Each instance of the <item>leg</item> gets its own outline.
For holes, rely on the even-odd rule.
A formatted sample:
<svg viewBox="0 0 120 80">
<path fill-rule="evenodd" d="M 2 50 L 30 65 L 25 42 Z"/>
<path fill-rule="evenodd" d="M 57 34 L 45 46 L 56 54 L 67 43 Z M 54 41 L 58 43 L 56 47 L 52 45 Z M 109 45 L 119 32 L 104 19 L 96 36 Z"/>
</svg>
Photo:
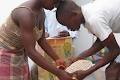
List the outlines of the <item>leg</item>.
<svg viewBox="0 0 120 80">
<path fill-rule="evenodd" d="M 113 62 L 106 68 L 105 74 L 106 76 L 106 80 L 118 80 L 119 73 L 119 69 L 120 67 L 119 63 Z"/>
</svg>

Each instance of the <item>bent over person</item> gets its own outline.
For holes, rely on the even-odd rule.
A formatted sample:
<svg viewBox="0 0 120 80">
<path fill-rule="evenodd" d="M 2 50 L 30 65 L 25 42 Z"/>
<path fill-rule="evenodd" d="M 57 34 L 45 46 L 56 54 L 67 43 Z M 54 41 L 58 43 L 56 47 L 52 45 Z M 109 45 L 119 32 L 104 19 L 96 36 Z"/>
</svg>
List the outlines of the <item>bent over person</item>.
<svg viewBox="0 0 120 80">
<path fill-rule="evenodd" d="M 56 17 L 57 17 L 58 22 L 66 26 L 68 27 L 66 28 L 73 30 L 77 30 L 80 28 L 80 24 L 84 24 L 87 29 L 94 35 L 98 38 L 97 39 L 96 41 L 92 46 L 92 47 L 85 51 L 79 56 L 74 59 L 73 61 L 75 61 L 81 59 L 85 59 L 85 58 L 90 56 L 101 50 L 102 48 L 106 47 L 109 49 L 109 53 L 107 54 L 101 59 L 93 66 L 89 69 L 85 71 L 78 71 L 74 73 L 77 75 L 78 80 L 82 80 L 87 76 L 103 66 L 109 63 L 110 63 L 105 72 L 106 72 L 106 80 L 120 80 L 120 46 L 114 34 L 115 33 L 120 33 L 120 0 L 96 0 L 93 2 L 87 4 L 83 6 L 79 6 L 74 3 L 73 1 L 69 0 L 62 0 L 59 5 L 57 11 Z M 119 35 L 118 38 L 120 37 Z"/>
</svg>

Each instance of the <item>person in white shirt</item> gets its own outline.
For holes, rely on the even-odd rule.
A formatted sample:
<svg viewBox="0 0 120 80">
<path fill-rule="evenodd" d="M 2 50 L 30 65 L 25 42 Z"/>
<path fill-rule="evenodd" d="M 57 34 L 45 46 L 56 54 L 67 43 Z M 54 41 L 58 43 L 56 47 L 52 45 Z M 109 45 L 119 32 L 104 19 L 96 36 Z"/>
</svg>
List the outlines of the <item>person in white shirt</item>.
<svg viewBox="0 0 120 80">
<path fill-rule="evenodd" d="M 70 0 L 61 0 L 61 1 L 58 7 L 56 14 L 57 19 L 59 23 L 68 27 L 68 29 L 75 30 L 77 30 L 81 27 L 78 25 L 83 24 L 85 24 L 85 28 L 86 28 L 93 34 L 97 37 L 97 38 L 96 42 L 92 45 L 92 47 L 85 51 L 79 56 L 74 59 L 74 61 L 78 60 L 79 59 L 83 59 L 94 54 L 99 51 L 103 48 L 106 47 L 109 49 L 109 53 L 107 54 L 101 59 L 92 67 L 89 69 L 85 71 L 78 71 L 74 73 L 76 74 L 78 79 L 81 80 L 93 72 L 105 65 L 109 63 L 110 63 L 106 70 L 106 80 L 120 80 L 120 45 L 119 41 L 118 41 L 120 37 L 116 37 L 114 33 L 120 33 L 120 0 L 95 0 L 95 1 L 90 3 L 83 6 L 79 6 L 72 1 Z"/>
<path fill-rule="evenodd" d="M 67 29 L 68 28 L 64 26 L 59 23 L 56 18 L 56 8 L 54 8 L 54 9 L 50 11 L 51 10 L 48 10 L 44 9 L 46 18 L 45 19 L 45 30 L 48 38 L 49 37 L 65 37 L 69 36 L 73 38 L 76 37 L 77 31 L 71 31 Z M 47 35 L 47 33 L 48 33 L 48 34 Z"/>
</svg>

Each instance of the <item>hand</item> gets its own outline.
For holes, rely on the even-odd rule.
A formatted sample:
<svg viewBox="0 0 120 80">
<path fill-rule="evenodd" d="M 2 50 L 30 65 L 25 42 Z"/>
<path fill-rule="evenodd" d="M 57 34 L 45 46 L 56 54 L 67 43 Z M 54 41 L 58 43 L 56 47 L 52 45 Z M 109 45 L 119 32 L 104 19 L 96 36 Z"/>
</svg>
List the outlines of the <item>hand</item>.
<svg viewBox="0 0 120 80">
<path fill-rule="evenodd" d="M 69 32 L 64 30 L 64 31 L 59 32 L 59 35 L 57 36 L 64 37 L 70 36 Z"/>
<path fill-rule="evenodd" d="M 66 67 L 66 63 L 64 59 L 59 59 L 55 61 L 57 68 L 64 70 Z"/>
<path fill-rule="evenodd" d="M 72 79 L 71 75 L 63 70 L 62 69 L 59 73 L 58 79 L 59 78 L 61 80 L 75 80 L 73 79 Z"/>
<path fill-rule="evenodd" d="M 75 62 L 76 60 L 77 62 L 76 57 L 72 56 L 67 58 L 68 64 L 67 62 L 68 66 Z"/>
<path fill-rule="evenodd" d="M 83 80 L 87 75 L 88 77 L 88 72 L 86 71 L 80 70 L 75 72 L 71 75 L 75 75 L 75 77 L 79 80 Z"/>
</svg>

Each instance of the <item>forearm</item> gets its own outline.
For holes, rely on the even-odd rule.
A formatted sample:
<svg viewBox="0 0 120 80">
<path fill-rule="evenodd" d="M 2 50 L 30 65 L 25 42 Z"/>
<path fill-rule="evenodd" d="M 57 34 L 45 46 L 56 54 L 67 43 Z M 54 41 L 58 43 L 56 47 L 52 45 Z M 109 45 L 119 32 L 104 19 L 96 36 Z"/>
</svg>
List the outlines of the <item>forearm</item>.
<svg viewBox="0 0 120 80">
<path fill-rule="evenodd" d="M 85 51 L 80 54 L 76 59 L 76 60 L 83 59 L 84 59 L 94 54 L 95 54 L 95 52 L 91 52 L 89 48 L 88 50 Z"/>
<path fill-rule="evenodd" d="M 54 66 L 49 63 L 44 57 L 40 55 L 41 54 L 36 51 L 30 51 L 32 52 L 28 52 L 28 56 L 38 65 L 44 69 L 56 75 L 57 76 L 59 75 L 59 71 L 61 71 Z"/>
<path fill-rule="evenodd" d="M 119 55 L 119 51 L 115 50 L 113 50 L 110 52 L 96 63 L 94 66 L 87 70 L 87 73 L 88 75 L 100 68 L 112 61 Z"/>
<path fill-rule="evenodd" d="M 105 47 L 102 45 L 100 40 L 98 38 L 96 41 L 92 46 L 92 47 L 80 54 L 77 58 L 77 60 L 80 59 L 84 59 L 90 56 L 91 56 L 99 51 L 103 48 Z"/>
<path fill-rule="evenodd" d="M 109 49 L 109 53 L 105 55 L 102 59 L 97 62 L 94 66 L 87 70 L 87 73 L 88 75 L 100 68 L 105 65 L 112 61 L 118 56 L 120 51 L 120 47 L 119 47 L 113 34 L 112 32 L 108 37 L 108 38 L 101 42 L 101 44 L 105 46 Z"/>
<path fill-rule="evenodd" d="M 55 61 L 59 59 L 59 57 L 49 44 L 47 42 L 45 38 L 44 41 L 42 39 L 42 43 L 38 42 L 39 44 L 46 53 Z"/>
</svg>

